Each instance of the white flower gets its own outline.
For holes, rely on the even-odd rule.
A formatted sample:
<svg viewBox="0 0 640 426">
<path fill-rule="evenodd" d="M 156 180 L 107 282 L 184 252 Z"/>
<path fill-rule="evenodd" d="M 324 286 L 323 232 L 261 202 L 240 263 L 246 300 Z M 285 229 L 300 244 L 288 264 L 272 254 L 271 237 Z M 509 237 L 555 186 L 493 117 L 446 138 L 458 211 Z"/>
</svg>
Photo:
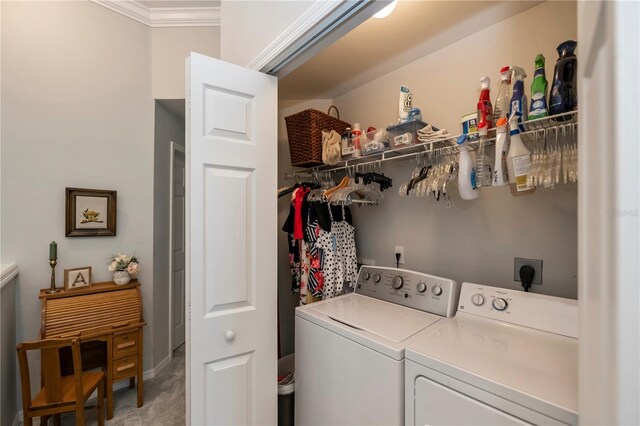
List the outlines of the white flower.
<svg viewBox="0 0 640 426">
<path fill-rule="evenodd" d="M 130 263 L 127 268 L 127 271 L 130 273 L 128 274 L 134 275 L 138 273 L 139 271 L 139 264 L 134 262 L 135 263 Z"/>
<path fill-rule="evenodd" d="M 124 255 L 119 253 L 118 256 L 115 257 L 114 260 L 115 261 L 117 262 L 124 261 L 127 259 L 127 255 Z"/>
<path fill-rule="evenodd" d="M 116 261 L 112 261 L 110 265 L 108 266 L 108 270 L 109 272 L 113 272 L 115 271 L 117 266 L 117 262 Z"/>
</svg>

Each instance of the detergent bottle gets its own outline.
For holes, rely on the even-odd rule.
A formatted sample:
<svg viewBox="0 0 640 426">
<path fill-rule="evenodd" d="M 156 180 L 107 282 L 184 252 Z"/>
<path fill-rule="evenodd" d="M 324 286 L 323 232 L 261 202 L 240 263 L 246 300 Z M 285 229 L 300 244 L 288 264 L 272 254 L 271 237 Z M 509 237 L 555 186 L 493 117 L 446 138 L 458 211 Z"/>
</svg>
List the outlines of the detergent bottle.
<svg viewBox="0 0 640 426">
<path fill-rule="evenodd" d="M 558 45 L 557 50 L 559 57 L 555 66 L 553 83 L 550 91 L 549 110 L 552 115 L 568 112 L 577 109 L 577 59 L 574 53 L 577 43 L 572 40 L 568 40 Z"/>
<path fill-rule="evenodd" d="M 479 127 L 482 123 L 486 123 L 487 129 L 493 127 L 493 108 L 491 104 L 490 97 L 490 78 L 487 76 L 485 76 L 480 79 L 481 85 L 481 91 L 478 103 L 477 104 L 477 122 Z"/>
<path fill-rule="evenodd" d="M 510 96 L 511 74 L 511 66 L 505 66 L 500 69 L 501 79 L 500 88 L 499 86 L 498 96 L 495 103 L 494 116 L 496 121 L 501 118 L 508 119 L 509 107 Z"/>
<path fill-rule="evenodd" d="M 509 117 L 513 116 L 513 111 L 517 112 L 516 116 L 518 119 L 520 131 L 525 131 L 523 124 L 522 126 L 522 121 L 526 121 L 528 112 L 528 105 L 527 98 L 525 93 L 524 80 L 527 76 L 526 72 L 520 66 L 513 66 L 512 69 L 514 84 L 512 97 L 510 103 Z"/>
<path fill-rule="evenodd" d="M 547 85 L 548 85 L 545 74 L 545 58 L 542 54 L 538 54 L 535 59 L 535 70 L 531 87 L 531 103 L 528 120 L 536 119 L 548 116 L 547 101 L 546 95 L 547 91 Z"/>
<path fill-rule="evenodd" d="M 507 158 L 507 163 L 510 187 L 512 195 L 516 196 L 533 193 L 535 190 L 535 186 L 531 186 L 527 179 L 531 168 L 531 153 L 525 146 L 521 139 L 519 127 L 518 112 L 514 111 L 509 119 L 510 133 L 510 146 Z"/>
</svg>

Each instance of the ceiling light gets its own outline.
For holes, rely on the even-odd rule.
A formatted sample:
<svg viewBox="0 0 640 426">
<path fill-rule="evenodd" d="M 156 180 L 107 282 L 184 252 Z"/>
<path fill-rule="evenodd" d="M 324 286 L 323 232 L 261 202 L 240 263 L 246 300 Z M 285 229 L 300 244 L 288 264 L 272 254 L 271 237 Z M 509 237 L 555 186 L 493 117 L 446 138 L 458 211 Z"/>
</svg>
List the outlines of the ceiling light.
<svg viewBox="0 0 640 426">
<path fill-rule="evenodd" d="M 381 19 L 388 16 L 392 13 L 396 6 L 398 2 L 398 0 L 393 0 L 390 4 L 386 6 L 378 12 L 372 16 L 375 18 Z"/>
</svg>

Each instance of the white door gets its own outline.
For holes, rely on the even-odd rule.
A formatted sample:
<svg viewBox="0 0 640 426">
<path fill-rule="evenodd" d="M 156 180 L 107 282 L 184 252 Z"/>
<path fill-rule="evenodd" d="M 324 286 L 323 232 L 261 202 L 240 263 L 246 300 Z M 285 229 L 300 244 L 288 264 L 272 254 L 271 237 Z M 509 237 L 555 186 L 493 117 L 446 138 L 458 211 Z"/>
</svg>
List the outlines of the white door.
<svg viewBox="0 0 640 426">
<path fill-rule="evenodd" d="M 225 424 L 277 424 L 277 360 L 276 305 L 277 207 L 276 203 L 277 163 L 277 80 L 273 77 L 191 52 L 187 62 L 187 190 L 186 194 L 187 218 L 187 298 L 190 304 L 190 314 L 187 320 L 187 423 L 196 425 Z"/>
<path fill-rule="evenodd" d="M 185 222 L 185 152 L 183 147 L 172 142 L 171 155 L 172 164 L 171 169 L 171 296 L 172 344 L 171 351 L 175 350 L 185 342 Z"/>
<path fill-rule="evenodd" d="M 638 165 L 640 154 L 637 125 L 640 114 L 638 99 L 640 88 L 638 80 L 640 73 L 640 2 L 585 1 L 578 3 L 578 32 L 579 146 L 578 227 L 580 336 L 579 401 L 580 423 L 585 424 L 640 424 L 640 380 L 640 291 L 638 285 L 640 249 L 638 238 L 640 231 L 640 175 Z"/>
</svg>

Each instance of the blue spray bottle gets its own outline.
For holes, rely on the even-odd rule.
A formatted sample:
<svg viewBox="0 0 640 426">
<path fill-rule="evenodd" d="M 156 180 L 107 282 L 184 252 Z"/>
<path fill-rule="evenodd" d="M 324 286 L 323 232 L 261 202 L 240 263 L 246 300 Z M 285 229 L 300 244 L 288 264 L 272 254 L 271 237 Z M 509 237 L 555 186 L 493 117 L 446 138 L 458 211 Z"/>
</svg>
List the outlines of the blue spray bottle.
<svg viewBox="0 0 640 426">
<path fill-rule="evenodd" d="M 526 72 L 520 67 L 516 66 L 512 66 L 513 79 L 515 82 L 513 86 L 513 94 L 510 103 L 510 107 L 509 116 L 511 117 L 514 111 L 516 110 L 519 124 L 519 128 L 521 132 L 526 131 L 522 123 L 527 120 L 528 112 L 528 101 L 525 93 L 524 80 L 527 76 Z"/>
</svg>

